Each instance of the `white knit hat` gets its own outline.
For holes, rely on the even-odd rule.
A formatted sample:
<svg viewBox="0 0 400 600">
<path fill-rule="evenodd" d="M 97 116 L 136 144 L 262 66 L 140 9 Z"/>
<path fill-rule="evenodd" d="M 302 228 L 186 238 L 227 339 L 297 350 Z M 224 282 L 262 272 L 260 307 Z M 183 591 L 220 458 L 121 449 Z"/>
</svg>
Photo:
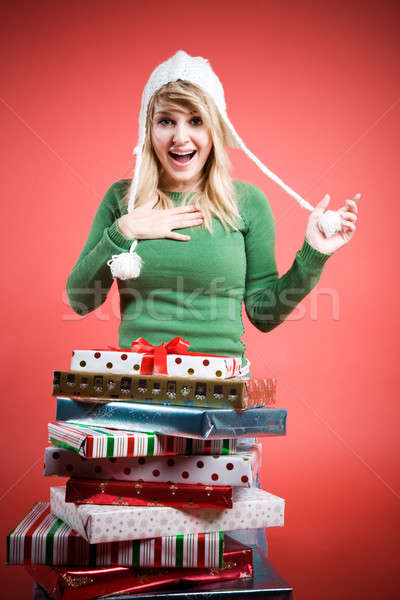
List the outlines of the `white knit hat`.
<svg viewBox="0 0 400 600">
<path fill-rule="evenodd" d="M 162 86 L 172 81 L 183 80 L 195 84 L 212 97 L 226 126 L 227 137 L 226 141 L 227 145 L 236 148 L 241 148 L 247 155 L 266 175 L 280 186 L 304 208 L 312 211 L 314 207 L 287 185 L 255 156 L 246 146 L 235 130 L 227 115 L 223 86 L 211 66 L 208 60 L 202 57 L 193 57 L 180 49 L 170 58 L 156 67 L 149 79 L 143 91 L 139 119 L 139 133 L 138 142 L 133 151 L 136 156 L 136 160 L 133 179 L 131 185 L 128 206 L 128 212 L 132 211 L 134 207 L 142 159 L 143 148 L 145 137 L 147 110 L 151 98 Z M 137 244 L 132 244 L 131 252 L 113 256 L 108 263 L 115 278 L 126 279 L 134 278 L 139 275 L 141 264 L 140 257 L 133 250 Z M 329 220 L 329 224 L 325 226 L 321 223 L 325 235 L 332 235 L 332 224 Z M 325 216 L 334 211 L 326 211 Z M 334 227 L 333 233 L 338 230 Z"/>
</svg>

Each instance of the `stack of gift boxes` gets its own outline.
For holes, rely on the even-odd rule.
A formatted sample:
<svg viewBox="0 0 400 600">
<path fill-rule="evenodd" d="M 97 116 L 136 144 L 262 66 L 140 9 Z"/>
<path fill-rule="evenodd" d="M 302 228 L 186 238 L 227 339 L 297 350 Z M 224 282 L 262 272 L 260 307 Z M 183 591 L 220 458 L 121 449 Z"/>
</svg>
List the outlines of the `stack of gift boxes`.
<svg viewBox="0 0 400 600">
<path fill-rule="evenodd" d="M 254 486 L 261 464 L 261 447 L 254 437 L 286 434 L 286 411 L 275 407 L 275 379 L 257 380 L 240 376 L 240 358 L 188 353 L 188 342 L 179 338 L 155 347 L 140 338 L 132 344 L 132 349 L 74 350 L 69 371 L 54 371 L 53 395 L 57 397 L 56 420 L 48 425 L 49 447 L 45 449 L 44 472 L 46 476 L 68 477 L 66 486 L 50 487 L 50 502 L 38 502 L 7 538 L 7 563 L 23 565 L 49 593 L 60 599 L 82 600 L 129 591 L 133 593 L 176 582 L 180 584 L 252 577 L 253 571 L 252 548 L 234 539 L 234 531 L 283 525 L 284 503 L 282 499 Z"/>
</svg>

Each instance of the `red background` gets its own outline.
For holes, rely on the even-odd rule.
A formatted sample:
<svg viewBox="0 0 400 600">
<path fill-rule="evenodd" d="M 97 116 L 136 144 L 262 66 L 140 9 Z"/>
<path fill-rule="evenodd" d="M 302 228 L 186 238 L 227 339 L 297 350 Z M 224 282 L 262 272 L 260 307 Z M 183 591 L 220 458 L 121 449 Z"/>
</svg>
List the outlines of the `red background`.
<svg viewBox="0 0 400 600">
<path fill-rule="evenodd" d="M 65 305 L 64 282 L 82 246 L 100 199 L 111 182 L 131 175 L 141 92 L 153 68 L 179 49 L 209 58 L 225 87 L 230 118 L 250 149 L 288 184 L 314 204 L 329 190 L 333 209 L 343 205 L 345 198 L 361 192 L 359 227 L 353 241 L 329 260 L 318 287 L 286 323 L 265 336 L 246 322 L 245 340 L 254 376 L 277 376 L 280 406 L 288 407 L 288 436 L 264 441 L 263 487 L 286 499 L 286 528 L 269 530 L 270 560 L 295 588 L 297 600 L 390 598 L 398 585 L 399 466 L 396 332 L 399 283 L 395 254 L 397 249 L 399 113 L 399 2 L 388 0 L 358 1 L 254 0 L 187 3 L 174 1 L 18 1 L 2 2 L 0 45 L 2 52 L 1 132 L 3 137 L 1 190 L 2 202 L 2 391 L 3 416 L 0 454 L 4 457 L 0 491 L 2 565 L 5 559 L 5 537 L 36 500 L 47 500 L 50 481 L 41 476 L 47 422 L 54 418 L 55 402 L 49 394 L 52 368 L 68 368 L 71 349 L 117 344 L 118 315 L 115 292 L 100 311 L 80 319 Z M 277 261 L 281 274 L 289 267 L 302 243 L 308 214 L 266 177 L 240 151 L 232 150 L 233 176 L 259 185 L 269 197 L 277 224 Z M 31 579 L 21 567 L 1 567 L 2 597 L 30 598 Z M 332 294 L 339 305 L 334 315 Z"/>
</svg>

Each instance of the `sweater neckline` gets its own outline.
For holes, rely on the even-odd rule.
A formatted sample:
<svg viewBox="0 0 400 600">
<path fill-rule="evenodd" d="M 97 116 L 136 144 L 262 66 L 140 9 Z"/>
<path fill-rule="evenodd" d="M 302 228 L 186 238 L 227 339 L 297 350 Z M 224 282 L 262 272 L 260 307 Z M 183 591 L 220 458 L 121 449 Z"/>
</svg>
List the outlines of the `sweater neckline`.
<svg viewBox="0 0 400 600">
<path fill-rule="evenodd" d="M 178 200 L 182 199 L 183 195 L 187 193 L 188 192 L 178 191 L 167 191 L 166 194 L 173 200 Z M 189 198 L 191 198 L 195 193 L 196 192 L 189 192 Z"/>
</svg>

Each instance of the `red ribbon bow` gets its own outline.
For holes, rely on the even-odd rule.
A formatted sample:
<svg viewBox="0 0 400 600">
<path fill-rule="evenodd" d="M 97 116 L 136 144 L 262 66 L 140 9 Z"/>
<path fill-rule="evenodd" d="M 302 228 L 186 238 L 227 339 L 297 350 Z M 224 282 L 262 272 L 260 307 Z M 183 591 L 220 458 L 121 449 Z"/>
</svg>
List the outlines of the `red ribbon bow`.
<svg viewBox="0 0 400 600">
<path fill-rule="evenodd" d="M 159 345 L 155 346 L 146 341 L 144 338 L 138 338 L 132 342 L 131 352 L 144 353 L 145 355 L 142 360 L 140 374 L 146 375 L 157 374 L 168 375 L 167 364 L 167 354 L 186 354 L 191 343 L 180 337 L 175 337 L 167 343 L 165 341 Z"/>
</svg>

